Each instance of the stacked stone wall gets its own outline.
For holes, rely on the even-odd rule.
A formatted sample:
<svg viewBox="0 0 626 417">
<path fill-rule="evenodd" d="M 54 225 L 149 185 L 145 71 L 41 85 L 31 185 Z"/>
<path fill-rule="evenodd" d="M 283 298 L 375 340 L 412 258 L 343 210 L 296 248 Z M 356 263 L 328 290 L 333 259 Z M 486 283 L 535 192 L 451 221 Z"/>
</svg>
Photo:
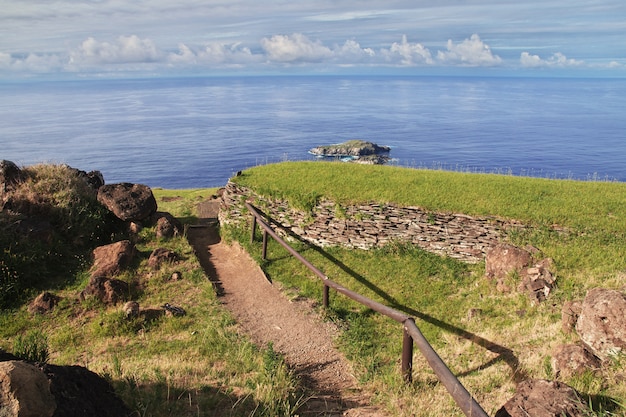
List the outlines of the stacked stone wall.
<svg viewBox="0 0 626 417">
<path fill-rule="evenodd" d="M 249 200 L 282 227 L 287 234 L 292 233 L 304 240 L 321 247 L 339 245 L 352 248 L 369 249 L 382 246 L 394 242 L 407 242 L 417 245 L 427 251 L 472 263 L 476 263 L 483 260 L 488 248 L 504 240 L 506 231 L 511 228 L 523 228 L 524 226 L 518 222 L 489 217 L 480 217 L 454 213 L 440 213 L 427 211 L 418 207 L 403 207 L 391 204 L 380 204 L 374 203 L 343 207 L 338 206 L 335 202 L 327 200 L 322 201 L 309 213 L 293 209 L 284 201 L 270 199 L 257 195 L 251 190 L 229 182 L 223 192 L 223 206 L 220 212 L 220 222 L 225 223 L 250 220 L 251 216 L 243 203 Z"/>
</svg>

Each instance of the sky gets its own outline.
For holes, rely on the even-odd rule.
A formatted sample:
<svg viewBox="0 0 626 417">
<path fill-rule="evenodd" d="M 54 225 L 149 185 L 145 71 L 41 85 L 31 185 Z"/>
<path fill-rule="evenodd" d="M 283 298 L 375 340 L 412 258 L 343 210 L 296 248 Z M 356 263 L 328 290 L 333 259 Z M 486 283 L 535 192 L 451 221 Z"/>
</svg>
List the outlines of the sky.
<svg viewBox="0 0 626 417">
<path fill-rule="evenodd" d="M 69 78 L 101 77 L 260 74 L 430 74 L 574 76 L 626 77 L 626 0 L 321 0 L 177 0 L 0 0 L 0 79 L 56 77 Z"/>
</svg>

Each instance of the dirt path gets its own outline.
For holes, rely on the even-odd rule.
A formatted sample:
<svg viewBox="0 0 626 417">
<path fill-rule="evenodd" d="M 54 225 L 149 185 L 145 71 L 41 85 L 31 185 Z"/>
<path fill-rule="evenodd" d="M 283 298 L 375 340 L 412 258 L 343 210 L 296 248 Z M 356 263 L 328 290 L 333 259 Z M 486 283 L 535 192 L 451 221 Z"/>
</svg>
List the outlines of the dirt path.
<svg viewBox="0 0 626 417">
<path fill-rule="evenodd" d="M 321 320 L 312 310 L 306 300 L 291 299 L 269 282 L 259 266 L 243 249 L 236 245 L 227 245 L 221 242 L 216 226 L 212 224 L 217 215 L 217 201 L 202 203 L 199 209 L 201 220 L 199 226 L 189 228 L 188 237 L 201 264 L 216 287 L 224 306 L 231 311 L 240 326 L 257 345 L 265 346 L 272 341 L 275 350 L 283 354 L 288 365 L 296 372 L 310 397 L 303 408 L 299 410 L 299 415 L 370 417 L 383 417 L 383 413 L 376 408 L 368 405 L 367 400 L 359 391 L 349 363 L 333 344 L 337 331 L 328 323 Z"/>
</svg>

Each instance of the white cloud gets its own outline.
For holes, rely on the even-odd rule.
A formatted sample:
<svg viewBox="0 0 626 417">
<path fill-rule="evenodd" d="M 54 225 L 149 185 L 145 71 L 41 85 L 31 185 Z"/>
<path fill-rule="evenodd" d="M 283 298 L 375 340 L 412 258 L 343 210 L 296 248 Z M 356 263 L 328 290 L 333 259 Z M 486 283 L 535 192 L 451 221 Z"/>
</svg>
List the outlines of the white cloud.
<svg viewBox="0 0 626 417">
<path fill-rule="evenodd" d="M 400 43 L 394 42 L 389 49 L 384 49 L 380 52 L 386 57 L 387 61 L 396 62 L 399 60 L 399 63 L 404 66 L 411 66 L 421 64 L 432 64 L 433 62 L 432 55 L 428 48 L 419 43 L 408 43 L 406 34 L 405 36 L 404 34 Z"/>
<path fill-rule="evenodd" d="M 41 54 L 29 54 L 24 57 L 14 57 L 9 54 L 0 52 L 0 70 L 6 70 L 14 72 L 20 72 L 24 73 L 28 72 L 35 73 L 43 73 L 61 70 L 64 64 L 64 62 L 60 56 L 53 54 L 49 54 L 45 55 Z"/>
<path fill-rule="evenodd" d="M 344 64 L 353 64 L 367 62 L 377 54 L 370 48 L 362 48 L 360 44 L 353 40 L 347 40 L 344 44 L 332 50 L 337 62 L 338 61 Z"/>
<path fill-rule="evenodd" d="M 91 37 L 82 42 L 78 48 L 70 52 L 70 63 L 79 65 L 86 64 L 118 64 L 137 63 L 156 62 L 162 57 L 154 42 L 149 39 L 141 39 L 135 35 L 130 36 L 120 36 L 115 43 L 104 42 L 100 42 Z"/>
<path fill-rule="evenodd" d="M 500 57 L 493 54 L 489 46 L 483 42 L 477 34 L 474 34 L 469 38 L 455 45 L 451 39 L 447 41 L 447 51 L 439 51 L 437 54 L 437 60 L 444 64 L 458 64 L 470 66 L 491 66 L 500 64 L 502 61 Z"/>
<path fill-rule="evenodd" d="M 270 38 L 263 38 L 261 41 L 261 46 L 266 53 L 269 60 L 280 62 L 319 62 L 333 55 L 331 50 L 319 41 L 313 41 L 304 35 L 299 33 L 295 33 L 291 35 L 275 35 Z"/>
<path fill-rule="evenodd" d="M 537 55 L 532 55 L 527 52 L 522 52 L 520 58 L 521 65 L 528 68 L 551 67 L 557 67 L 561 68 L 568 67 L 577 67 L 585 65 L 584 61 L 569 59 L 563 54 L 559 52 L 555 53 L 548 59 L 543 59 Z"/>
<path fill-rule="evenodd" d="M 238 66 L 262 61 L 262 56 L 258 55 L 253 55 L 250 49 L 243 46 L 239 43 L 228 44 L 224 43 L 213 42 L 197 50 L 191 48 L 184 44 L 180 44 L 178 52 L 168 54 L 167 60 L 172 66 L 179 65 L 190 66 L 198 64 L 201 65 L 213 65 Z"/>
</svg>

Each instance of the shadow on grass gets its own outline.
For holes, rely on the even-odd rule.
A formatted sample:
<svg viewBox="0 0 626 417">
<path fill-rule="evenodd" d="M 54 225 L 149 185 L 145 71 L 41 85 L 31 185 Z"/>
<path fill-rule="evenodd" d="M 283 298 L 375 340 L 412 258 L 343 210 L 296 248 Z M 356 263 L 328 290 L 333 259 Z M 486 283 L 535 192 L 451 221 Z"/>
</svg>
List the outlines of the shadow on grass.
<svg viewBox="0 0 626 417">
<path fill-rule="evenodd" d="M 468 375 L 491 366 L 499 362 L 504 362 L 509 366 L 511 373 L 511 377 L 516 384 L 528 378 L 527 373 L 521 369 L 519 360 L 511 349 L 486 339 L 478 335 L 417 310 L 401 303 L 382 289 L 321 248 L 313 245 L 305 241 L 299 236 L 288 230 L 286 230 L 279 224 L 274 221 L 269 221 L 272 226 L 280 229 L 294 239 L 307 246 L 308 250 L 313 250 L 337 266 L 343 271 L 383 299 L 388 306 L 438 327 L 447 332 L 454 334 L 471 342 L 497 355 L 496 357 L 487 362 L 458 374 L 457 377 Z"/>
<path fill-rule="evenodd" d="M 186 389 L 188 388 L 175 387 L 165 381 L 157 381 L 150 383 L 140 383 L 133 377 L 125 377 L 119 380 L 111 381 L 116 393 L 132 411 L 130 417 L 151 415 L 155 417 L 176 415 L 177 416 L 195 416 L 199 415 L 216 416 L 242 417 L 251 415 L 257 410 L 265 408 L 250 396 L 237 396 L 227 388 L 220 388 L 208 385 L 198 388 Z"/>
</svg>

